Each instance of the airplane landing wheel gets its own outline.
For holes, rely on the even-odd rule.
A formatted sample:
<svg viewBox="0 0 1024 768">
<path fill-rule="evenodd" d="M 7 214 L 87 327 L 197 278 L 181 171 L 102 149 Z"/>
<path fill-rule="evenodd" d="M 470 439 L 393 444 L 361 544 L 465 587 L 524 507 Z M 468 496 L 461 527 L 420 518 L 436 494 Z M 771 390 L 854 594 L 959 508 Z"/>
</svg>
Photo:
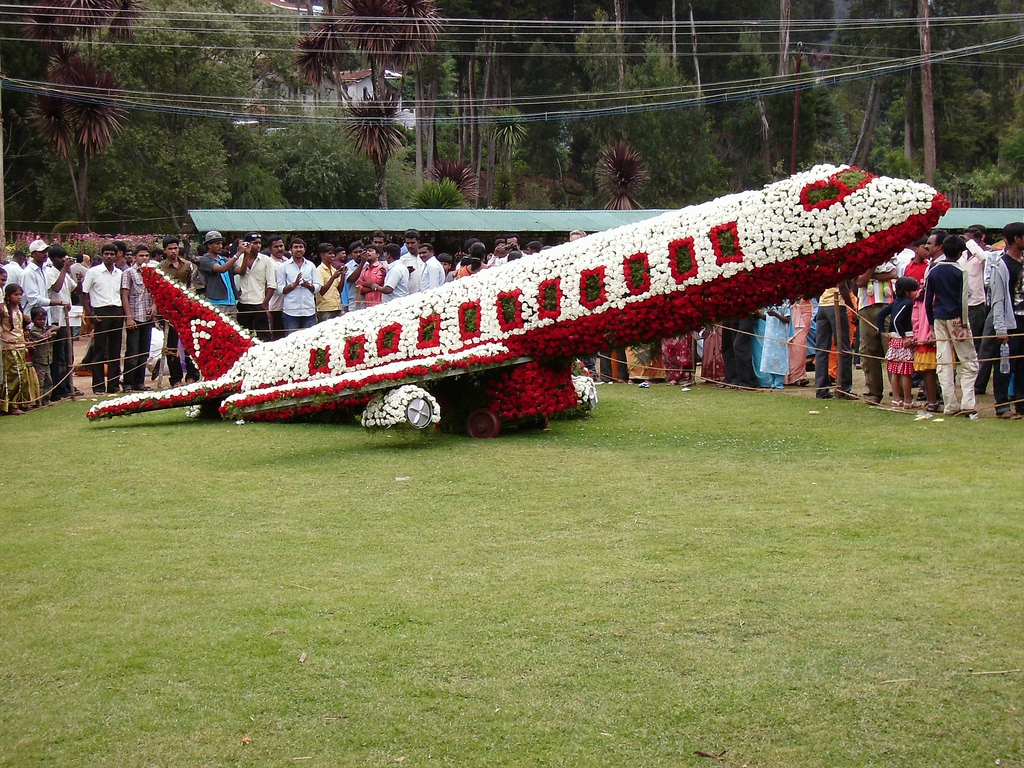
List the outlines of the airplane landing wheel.
<svg viewBox="0 0 1024 768">
<path fill-rule="evenodd" d="M 467 419 L 466 426 L 466 431 L 470 438 L 494 438 L 499 436 L 501 432 L 501 423 L 499 417 L 491 410 L 487 408 L 481 408 L 472 412 Z"/>
<path fill-rule="evenodd" d="M 406 410 L 406 419 L 412 426 L 418 429 L 424 429 L 430 425 L 433 415 L 433 410 L 430 403 L 424 398 L 418 397 L 408 403 Z"/>
</svg>

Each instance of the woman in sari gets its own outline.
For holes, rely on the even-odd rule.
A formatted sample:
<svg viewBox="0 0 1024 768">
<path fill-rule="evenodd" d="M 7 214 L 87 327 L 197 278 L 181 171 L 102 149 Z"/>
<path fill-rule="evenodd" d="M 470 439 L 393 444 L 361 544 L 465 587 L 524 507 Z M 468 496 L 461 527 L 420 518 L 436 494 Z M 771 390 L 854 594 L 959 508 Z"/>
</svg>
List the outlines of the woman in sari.
<svg viewBox="0 0 1024 768">
<path fill-rule="evenodd" d="M 20 308 L 23 292 L 19 285 L 13 283 L 4 286 L 4 301 L 0 313 L 0 342 L 2 346 L 3 389 L 0 393 L 0 411 L 13 415 L 21 415 L 40 398 L 38 379 L 26 356 L 27 346 L 24 327 L 24 318 Z"/>
</svg>

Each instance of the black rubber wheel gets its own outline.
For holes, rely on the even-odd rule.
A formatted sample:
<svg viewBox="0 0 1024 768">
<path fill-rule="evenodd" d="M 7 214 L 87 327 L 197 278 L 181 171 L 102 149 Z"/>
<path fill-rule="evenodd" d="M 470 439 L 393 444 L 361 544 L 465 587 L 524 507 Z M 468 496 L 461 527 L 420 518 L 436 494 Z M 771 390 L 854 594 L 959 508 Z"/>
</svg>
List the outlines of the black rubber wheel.
<svg viewBox="0 0 1024 768">
<path fill-rule="evenodd" d="M 487 408 L 481 408 L 472 412 L 468 417 L 466 423 L 466 431 L 470 438 L 495 438 L 499 436 L 501 432 L 501 422 L 498 416 L 494 412 Z"/>
</svg>

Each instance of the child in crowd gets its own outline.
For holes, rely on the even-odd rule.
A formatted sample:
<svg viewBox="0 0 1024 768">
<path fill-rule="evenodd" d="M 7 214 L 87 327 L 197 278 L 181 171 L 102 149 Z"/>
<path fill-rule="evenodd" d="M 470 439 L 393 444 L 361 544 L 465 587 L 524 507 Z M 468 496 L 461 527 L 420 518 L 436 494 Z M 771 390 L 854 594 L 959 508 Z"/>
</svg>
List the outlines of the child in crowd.
<svg viewBox="0 0 1024 768">
<path fill-rule="evenodd" d="M 880 330 L 885 328 L 885 319 L 890 318 L 892 332 L 881 334 L 888 342 L 886 358 L 893 396 L 891 407 L 911 410 L 915 407 L 912 389 L 912 379 L 914 371 L 914 360 L 917 343 L 914 337 L 913 318 L 912 319 L 914 299 L 918 292 L 919 284 L 914 278 L 905 276 L 896 280 L 893 302 L 884 306 L 879 312 L 876 321 Z"/>
<path fill-rule="evenodd" d="M 23 297 L 23 290 L 18 284 L 12 283 L 4 286 L 3 303 L 0 307 L 0 343 L 2 347 L 3 386 L 0 390 L 0 411 L 12 415 L 22 415 L 25 409 L 31 408 L 39 396 L 38 382 L 34 370 L 28 365 L 26 355 L 27 346 L 24 329 L 24 318 L 20 308 Z"/>
<path fill-rule="evenodd" d="M 53 360 L 53 338 L 56 332 L 56 326 L 50 326 L 46 309 L 41 306 L 36 306 L 31 309 L 31 322 L 26 332 L 32 363 L 38 379 L 41 398 L 39 404 L 48 399 L 53 388 L 50 372 L 50 366 Z"/>
</svg>

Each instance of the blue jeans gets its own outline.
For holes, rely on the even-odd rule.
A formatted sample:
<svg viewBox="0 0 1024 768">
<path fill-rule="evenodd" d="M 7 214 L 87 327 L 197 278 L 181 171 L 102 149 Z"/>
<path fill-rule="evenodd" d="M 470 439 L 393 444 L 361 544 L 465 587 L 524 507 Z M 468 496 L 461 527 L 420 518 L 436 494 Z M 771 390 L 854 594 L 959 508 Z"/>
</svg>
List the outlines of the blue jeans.
<svg viewBox="0 0 1024 768">
<path fill-rule="evenodd" d="M 315 315 L 305 316 L 293 316 L 283 312 L 282 318 L 285 331 L 288 334 L 300 329 L 310 328 L 317 324 Z"/>
</svg>

